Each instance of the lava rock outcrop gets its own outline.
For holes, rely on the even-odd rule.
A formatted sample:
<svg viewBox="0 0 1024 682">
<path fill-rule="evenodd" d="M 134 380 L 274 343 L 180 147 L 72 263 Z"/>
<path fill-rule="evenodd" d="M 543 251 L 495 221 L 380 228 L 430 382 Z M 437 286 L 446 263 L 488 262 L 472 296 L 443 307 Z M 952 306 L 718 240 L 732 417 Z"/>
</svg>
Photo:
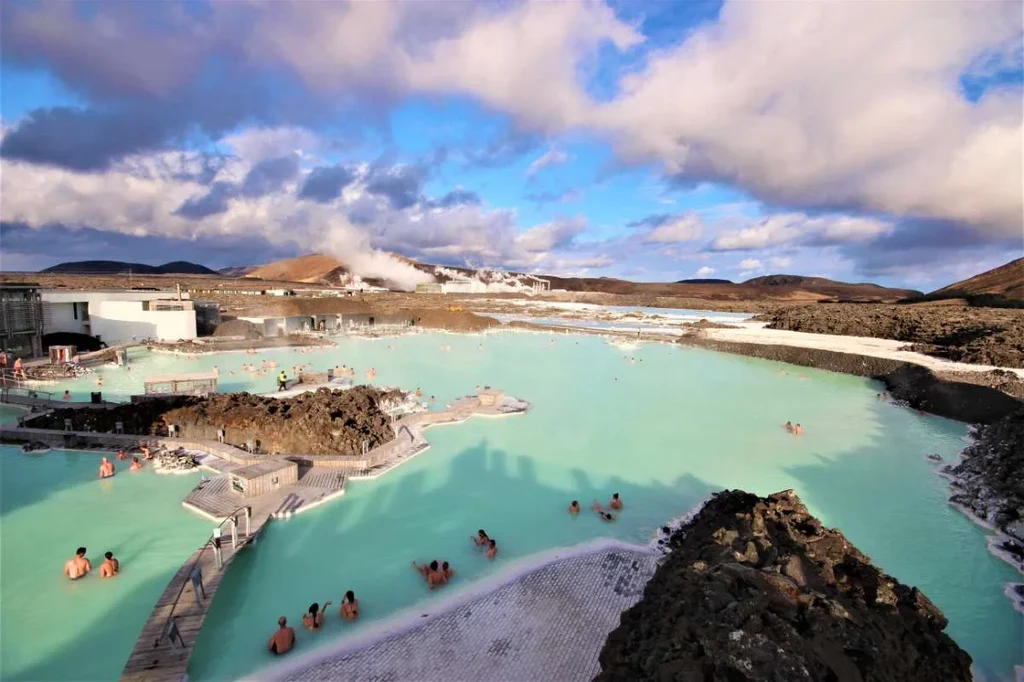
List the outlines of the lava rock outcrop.
<svg viewBox="0 0 1024 682">
<path fill-rule="evenodd" d="M 671 551 L 648 584 L 643 599 L 622 615 L 620 626 L 610 634 L 600 656 L 602 671 L 596 679 L 602 682 L 648 680 L 689 682 L 822 681 L 896 682 L 941 680 L 952 682 L 971 680 L 971 658 L 943 631 L 948 620 L 919 590 L 902 584 L 874 567 L 839 531 L 824 528 L 791 490 L 763 498 L 741 491 L 727 491 L 714 496 L 694 518 L 667 540 Z"/>
</svg>

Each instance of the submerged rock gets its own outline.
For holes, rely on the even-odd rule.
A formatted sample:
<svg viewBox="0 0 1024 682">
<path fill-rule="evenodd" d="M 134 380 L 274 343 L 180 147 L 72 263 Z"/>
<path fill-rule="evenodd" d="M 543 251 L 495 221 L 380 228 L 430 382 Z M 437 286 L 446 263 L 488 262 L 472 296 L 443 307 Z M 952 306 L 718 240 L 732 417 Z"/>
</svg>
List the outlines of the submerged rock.
<svg viewBox="0 0 1024 682">
<path fill-rule="evenodd" d="M 816 680 L 956 682 L 971 680 L 971 657 L 943 632 L 948 620 L 918 589 L 903 585 L 877 568 L 838 531 L 823 527 L 791 490 L 762 498 L 740 491 L 727 491 L 714 496 L 692 520 L 668 539 L 672 550 L 645 589 L 644 599 L 622 614 L 621 625 L 611 633 L 600 655 L 602 670 L 596 680 L 734 682 Z"/>
</svg>

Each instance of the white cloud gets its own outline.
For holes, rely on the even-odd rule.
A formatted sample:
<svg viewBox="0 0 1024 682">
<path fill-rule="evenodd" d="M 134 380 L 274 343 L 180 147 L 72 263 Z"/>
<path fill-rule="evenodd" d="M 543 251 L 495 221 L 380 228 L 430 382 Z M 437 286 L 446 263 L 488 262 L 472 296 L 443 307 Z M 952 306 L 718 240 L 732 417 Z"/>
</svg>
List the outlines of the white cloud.
<svg viewBox="0 0 1024 682">
<path fill-rule="evenodd" d="M 715 268 L 708 266 L 703 266 L 697 270 L 695 274 L 696 278 L 706 278 L 711 276 L 716 272 Z"/>
<path fill-rule="evenodd" d="M 750 225 L 737 230 L 724 231 L 712 240 L 710 248 L 717 251 L 753 250 L 788 244 L 820 246 L 869 242 L 891 232 L 895 227 L 889 222 L 872 218 L 843 215 L 828 215 L 812 217 L 802 213 L 784 213 L 758 219 Z"/>
<path fill-rule="evenodd" d="M 564 164 L 568 162 L 570 158 L 568 154 L 562 151 L 552 148 L 539 157 L 531 163 L 526 174 L 529 178 L 533 178 L 537 173 L 545 168 Z"/>
<path fill-rule="evenodd" d="M 289 126 L 272 128 L 264 127 L 245 129 L 222 139 L 221 142 L 231 147 L 238 156 L 247 161 L 254 163 L 264 159 L 311 151 L 315 150 L 319 145 L 319 138 L 311 131 L 304 128 Z"/>
<path fill-rule="evenodd" d="M 658 225 L 642 238 L 644 243 L 674 243 L 691 241 L 697 239 L 702 233 L 702 221 L 698 215 L 691 213 L 687 213 L 672 218 Z"/>
<path fill-rule="evenodd" d="M 565 220 L 557 220 L 530 228 L 520 234 L 516 240 L 517 245 L 527 252 L 532 253 L 546 252 L 558 247 L 564 246 L 570 242 L 586 228 L 586 221 L 581 217 Z"/>
<path fill-rule="evenodd" d="M 774 257 L 769 260 L 771 267 L 775 268 L 784 269 L 790 267 L 792 264 L 792 259 L 788 257 Z"/>
<path fill-rule="evenodd" d="M 769 200 L 804 205 L 847 205 L 901 215 L 909 214 L 971 222 L 980 234 L 993 238 L 1018 235 L 1022 219 L 1022 122 L 1019 91 L 991 91 L 977 104 L 963 98 L 957 76 L 986 51 L 1006 55 L 1020 51 L 1020 4 L 991 2 L 895 3 L 761 3 L 732 1 L 723 6 L 718 21 L 691 32 L 681 45 L 652 54 L 644 68 L 623 78 L 620 97 L 600 107 L 595 120 L 615 135 L 620 154 L 630 161 L 660 160 L 669 171 L 689 177 L 733 180 Z"/>
<path fill-rule="evenodd" d="M 752 258 L 747 258 L 740 262 L 736 267 L 741 270 L 750 271 L 754 271 L 762 269 L 763 265 L 760 260 Z"/>
</svg>

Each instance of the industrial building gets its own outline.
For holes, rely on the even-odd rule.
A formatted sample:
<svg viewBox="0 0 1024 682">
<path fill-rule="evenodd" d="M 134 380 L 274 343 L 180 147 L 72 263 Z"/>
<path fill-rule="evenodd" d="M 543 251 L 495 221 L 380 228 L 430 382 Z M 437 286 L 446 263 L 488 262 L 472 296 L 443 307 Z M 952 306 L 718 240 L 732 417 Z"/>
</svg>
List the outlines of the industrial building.
<svg viewBox="0 0 1024 682">
<path fill-rule="evenodd" d="M 464 294 L 507 293 L 521 293 L 536 294 L 550 291 L 550 281 L 531 275 L 514 275 L 498 281 L 490 282 L 485 282 L 479 279 L 453 279 L 443 283 L 427 283 L 417 285 L 415 291 L 422 294 Z"/>
<path fill-rule="evenodd" d="M 0 284 L 0 349 L 17 357 L 30 357 L 42 355 L 42 336 L 44 332 L 43 306 L 38 285 L 25 283 Z"/>
<path fill-rule="evenodd" d="M 193 339 L 197 337 L 196 311 L 191 300 L 181 298 L 181 294 L 164 291 L 126 291 L 122 290 L 102 291 L 46 290 L 41 292 L 44 333 L 67 332 L 90 335 L 109 345 L 146 339 L 172 341 Z"/>
</svg>

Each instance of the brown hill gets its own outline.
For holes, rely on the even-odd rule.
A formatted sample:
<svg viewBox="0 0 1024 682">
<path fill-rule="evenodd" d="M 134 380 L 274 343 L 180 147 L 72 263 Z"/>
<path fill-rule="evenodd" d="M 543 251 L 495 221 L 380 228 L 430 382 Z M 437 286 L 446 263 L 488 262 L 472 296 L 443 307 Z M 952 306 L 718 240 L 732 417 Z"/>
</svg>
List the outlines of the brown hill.
<svg viewBox="0 0 1024 682">
<path fill-rule="evenodd" d="M 1024 300 L 1024 258 L 1018 258 L 1006 264 L 937 290 L 928 294 L 928 298 L 936 299 L 941 298 L 968 298 L 983 295 L 996 296 L 1012 300 Z"/>
<path fill-rule="evenodd" d="M 322 254 L 308 254 L 303 256 L 281 260 L 257 267 L 246 273 L 245 277 L 258 278 L 269 280 L 315 283 L 325 282 L 339 285 L 339 276 L 348 272 L 339 260 L 333 256 Z"/>
</svg>

